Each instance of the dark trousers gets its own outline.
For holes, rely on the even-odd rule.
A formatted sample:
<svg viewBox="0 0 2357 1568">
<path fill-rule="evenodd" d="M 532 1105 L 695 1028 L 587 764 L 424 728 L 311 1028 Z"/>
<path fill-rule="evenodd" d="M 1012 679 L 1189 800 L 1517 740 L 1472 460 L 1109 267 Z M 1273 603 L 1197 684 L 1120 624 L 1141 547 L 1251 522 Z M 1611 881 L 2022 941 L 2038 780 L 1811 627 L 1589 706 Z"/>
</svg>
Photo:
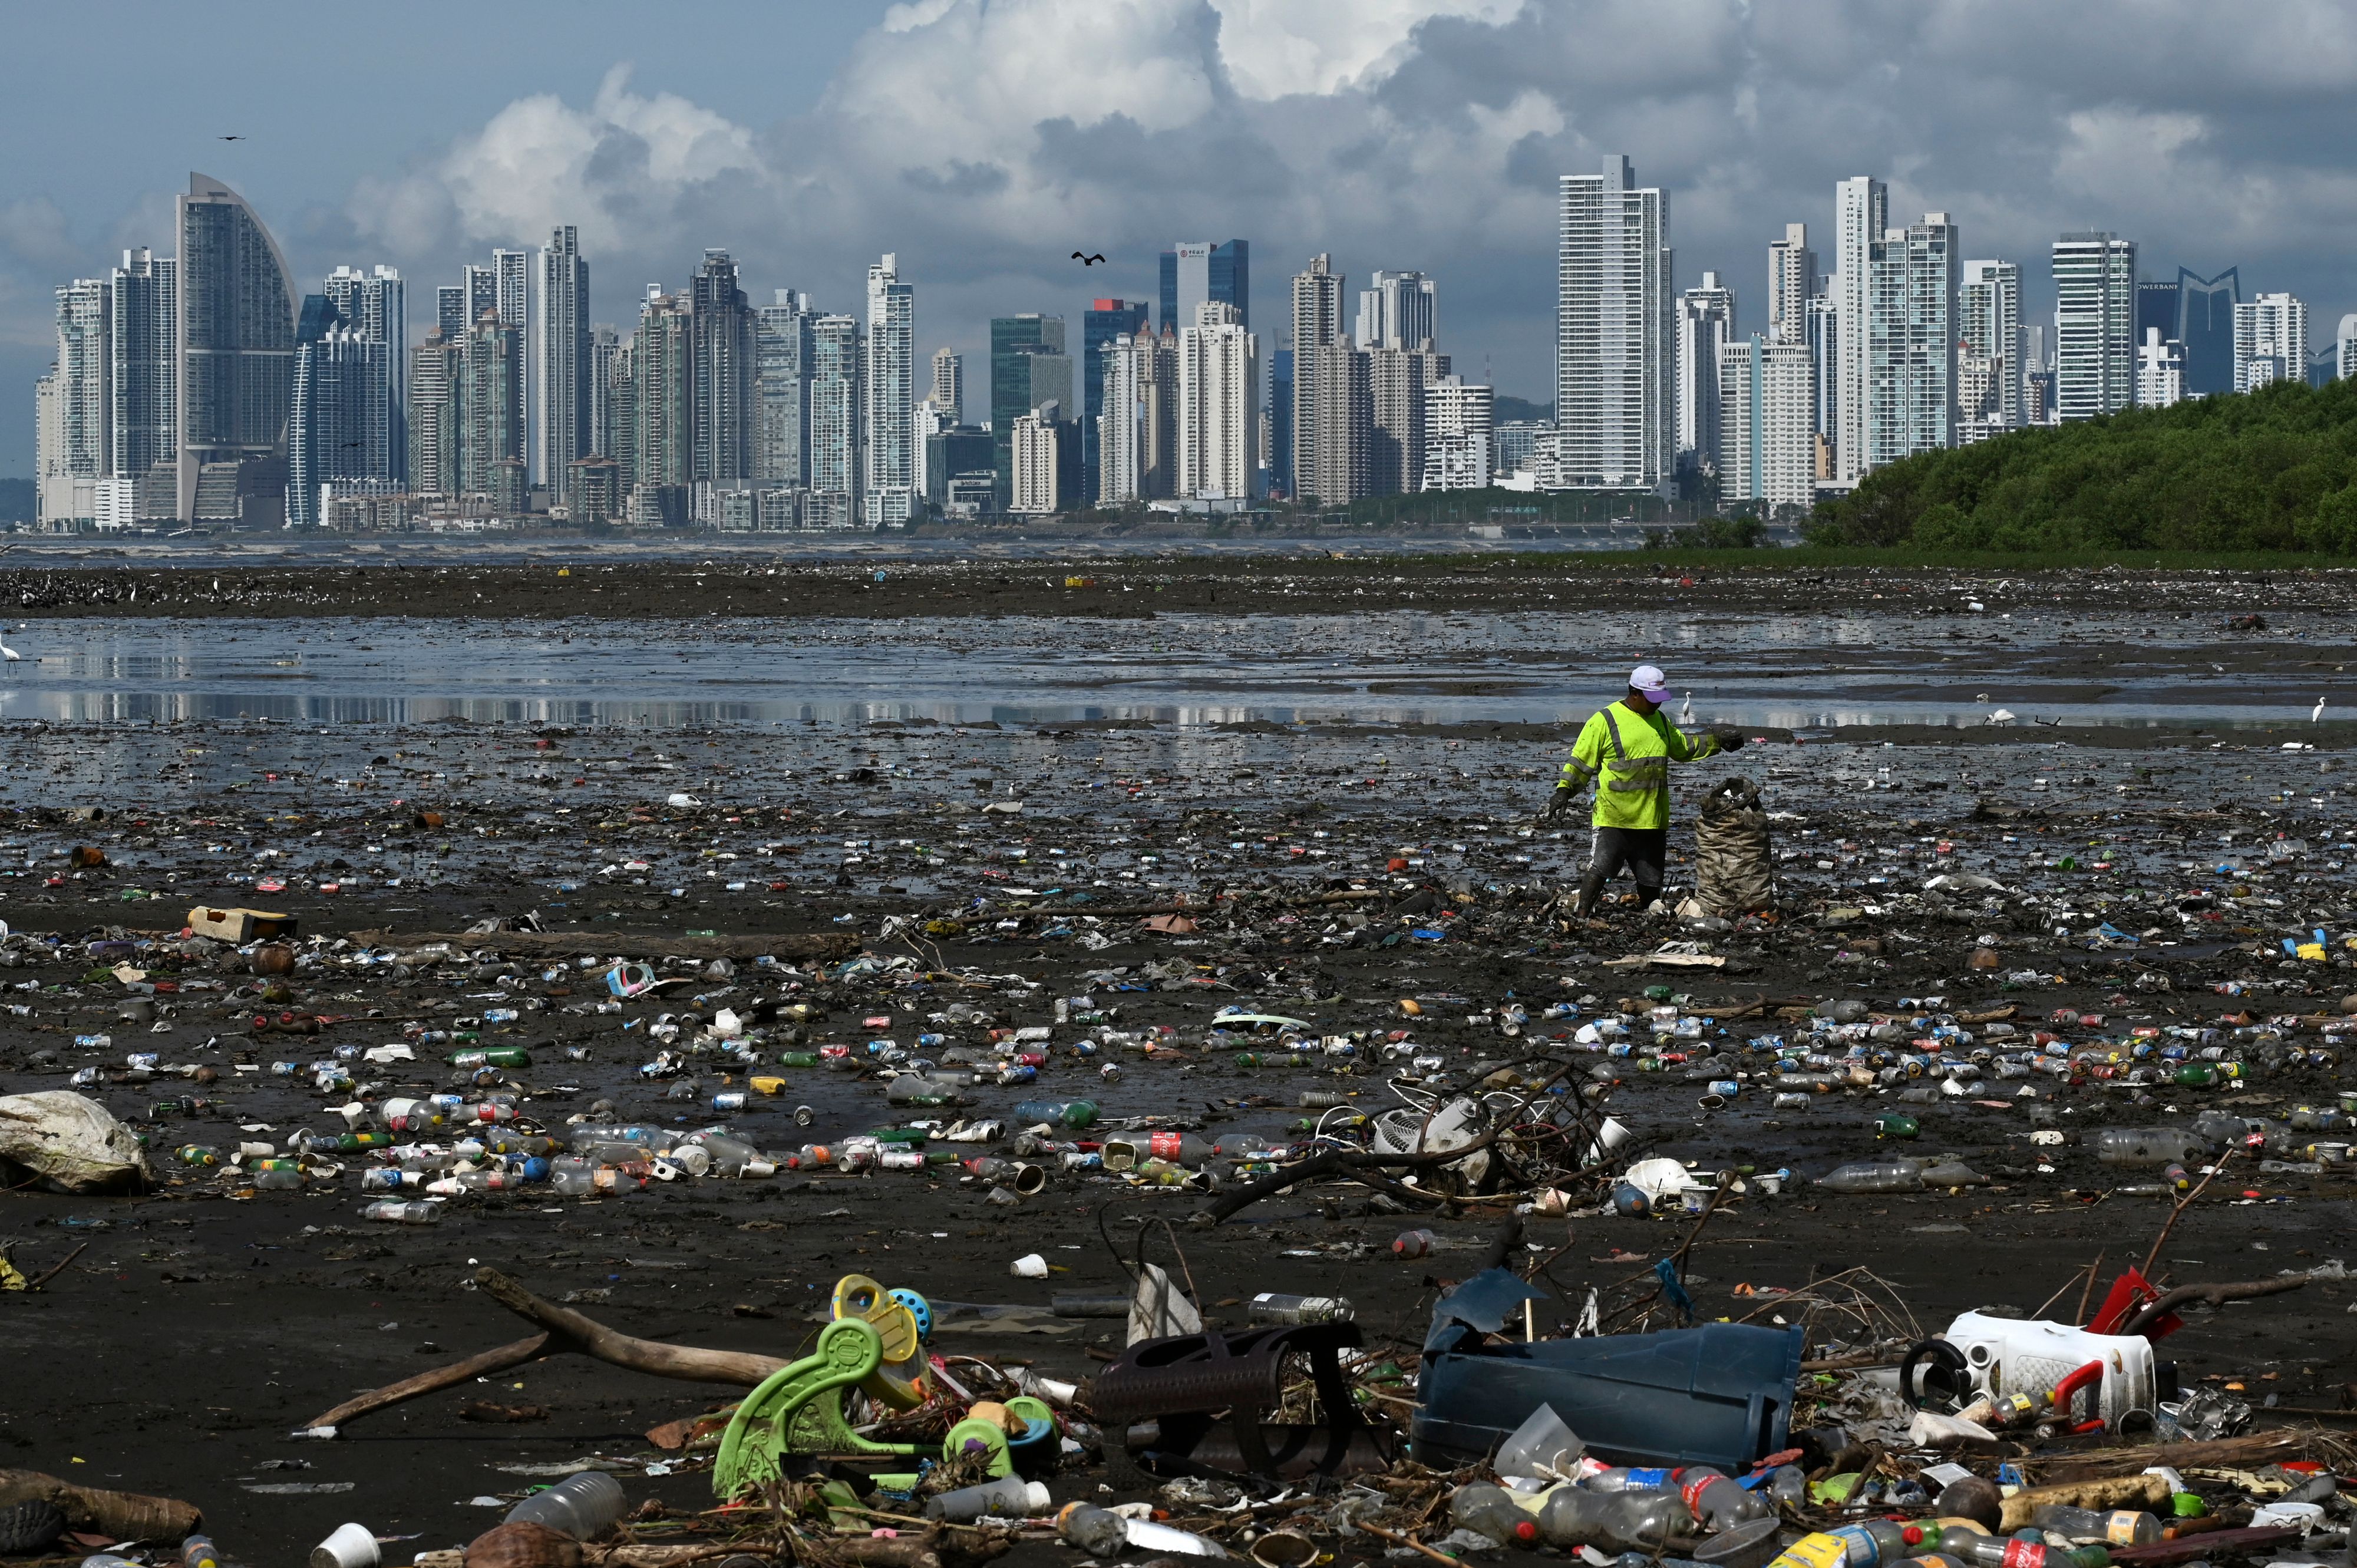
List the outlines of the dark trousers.
<svg viewBox="0 0 2357 1568">
<path fill-rule="evenodd" d="M 1578 909 L 1583 916 L 1593 912 L 1606 883 L 1626 866 L 1637 885 L 1641 908 L 1647 908 L 1660 896 L 1665 878 L 1668 832 L 1666 829 L 1639 830 L 1598 827 L 1594 828 L 1590 859 L 1581 885 Z"/>
</svg>

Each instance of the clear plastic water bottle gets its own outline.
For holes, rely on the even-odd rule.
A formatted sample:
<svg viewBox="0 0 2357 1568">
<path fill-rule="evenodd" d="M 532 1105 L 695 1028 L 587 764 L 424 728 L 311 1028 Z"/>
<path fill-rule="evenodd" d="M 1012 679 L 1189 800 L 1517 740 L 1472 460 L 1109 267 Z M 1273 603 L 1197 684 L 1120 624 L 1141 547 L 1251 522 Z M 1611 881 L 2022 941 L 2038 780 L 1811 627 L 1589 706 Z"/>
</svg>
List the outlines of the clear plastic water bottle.
<svg viewBox="0 0 2357 1568">
<path fill-rule="evenodd" d="M 1354 1318 L 1355 1310 L 1349 1299 L 1334 1296 L 1316 1296 L 1277 1293 L 1263 1293 L 1253 1297 L 1248 1305 L 1249 1319 L 1254 1323 L 1292 1325 L 1348 1322 Z"/>
<path fill-rule="evenodd" d="M 443 1206 L 436 1202 L 423 1200 L 405 1201 L 384 1199 L 367 1204 L 361 1211 L 363 1219 L 405 1224 L 437 1224 L 443 1217 Z"/>
<path fill-rule="evenodd" d="M 599 1471 L 584 1471 L 519 1502 L 506 1516 L 505 1523 L 535 1523 L 578 1541 L 590 1541 L 604 1533 L 619 1520 L 626 1506 L 625 1493 L 612 1476 Z"/>
</svg>

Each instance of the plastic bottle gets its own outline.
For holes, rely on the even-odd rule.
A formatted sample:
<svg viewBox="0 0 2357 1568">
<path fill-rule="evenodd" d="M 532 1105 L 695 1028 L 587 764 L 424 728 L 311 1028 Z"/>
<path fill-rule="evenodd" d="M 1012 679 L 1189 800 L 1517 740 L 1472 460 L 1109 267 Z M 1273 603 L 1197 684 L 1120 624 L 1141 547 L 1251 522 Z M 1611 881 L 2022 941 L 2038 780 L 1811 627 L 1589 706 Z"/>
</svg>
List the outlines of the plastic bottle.
<svg viewBox="0 0 2357 1568">
<path fill-rule="evenodd" d="M 1540 1532 L 1537 1516 L 1515 1501 L 1512 1494 L 1499 1487 L 1482 1484 L 1461 1487 L 1450 1498 L 1450 1516 L 1453 1523 L 1505 1545 L 1533 1546 L 1538 1541 Z"/>
<path fill-rule="evenodd" d="M 2161 1165 L 2196 1162 L 2207 1153 L 2202 1139 L 2188 1129 L 2162 1127 L 2158 1128 L 2109 1128 L 2097 1133 L 2096 1148 L 2098 1160 L 2107 1165 Z"/>
<path fill-rule="evenodd" d="M 528 1051 L 522 1047 L 492 1047 L 463 1049 L 448 1053 L 446 1059 L 447 1065 L 459 1068 L 491 1067 L 511 1069 L 528 1068 L 532 1065 Z"/>
<path fill-rule="evenodd" d="M 1049 1495 L 1044 1484 L 1012 1476 L 935 1495 L 925 1503 L 926 1519 L 964 1524 L 981 1518 L 1022 1518 L 1035 1516 L 1049 1507 Z"/>
<path fill-rule="evenodd" d="M 2101 1547 L 2070 1548 L 2006 1537 L 1986 1537 L 1972 1542 L 1967 1562 L 1974 1568 L 2108 1568 L 2109 1556 Z"/>
<path fill-rule="evenodd" d="M 577 1541 L 591 1541 L 618 1522 L 627 1505 L 624 1491 L 612 1476 L 601 1471 L 584 1471 L 524 1499 L 509 1511 L 504 1522 L 539 1524 Z"/>
<path fill-rule="evenodd" d="M 1014 1121 L 1027 1126 L 1042 1123 L 1077 1128 L 1091 1126 L 1096 1120 L 1098 1108 L 1094 1102 L 1087 1100 L 1070 1101 L 1028 1101 L 1018 1102 L 1014 1109 Z"/>
<path fill-rule="evenodd" d="M 1819 1179 L 1817 1185 L 1828 1191 L 1856 1194 L 1881 1194 L 1921 1191 L 1923 1186 L 1920 1165 L 1911 1159 L 1855 1163 L 1844 1165 Z"/>
<path fill-rule="evenodd" d="M 1747 1490 L 1722 1472 L 1707 1467 L 1687 1467 L 1674 1472 L 1673 1478 L 1689 1509 L 1709 1533 L 1717 1533 L 1751 1520 L 1773 1517 L 1773 1508 L 1756 1493 Z"/>
<path fill-rule="evenodd" d="M 1875 1125 L 1878 1137 L 1886 1140 L 1910 1140 L 1918 1136 L 1921 1128 L 1916 1117 L 1898 1112 L 1883 1112 L 1875 1117 Z"/>
<path fill-rule="evenodd" d="M 1348 1322 L 1354 1318 L 1354 1306 L 1347 1299 L 1334 1296 L 1309 1296 L 1280 1293 L 1263 1293 L 1253 1297 L 1248 1305 L 1248 1317 L 1254 1323 L 1292 1325 Z"/>
<path fill-rule="evenodd" d="M 443 1206 L 439 1203 L 423 1200 L 404 1201 L 386 1199 L 369 1203 L 360 1211 L 364 1219 L 406 1224 L 436 1224 L 442 1219 Z"/>
<path fill-rule="evenodd" d="M 1395 1257 L 1405 1260 L 1425 1258 L 1432 1252 L 1436 1239 L 1432 1230 L 1422 1229 L 1403 1231 L 1392 1243 L 1392 1250 Z"/>
<path fill-rule="evenodd" d="M 2061 1505 L 2048 1505 L 2034 1509 L 2030 1521 L 2050 1538 L 2059 1536 L 2073 1541 L 2098 1542 L 2109 1548 L 2147 1545 L 2161 1541 L 2163 1526 L 2159 1519 L 2148 1512 L 2129 1509 L 2100 1510 Z"/>
<path fill-rule="evenodd" d="M 218 1553 L 213 1541 L 209 1536 L 199 1534 L 185 1538 L 180 1550 L 180 1561 L 183 1568 L 220 1568 Z"/>
<path fill-rule="evenodd" d="M 715 1130 L 705 1130 L 690 1135 L 684 1142 L 703 1148 L 710 1158 L 710 1174 L 731 1179 L 754 1179 L 773 1175 L 776 1167 L 757 1146 Z"/>
<path fill-rule="evenodd" d="M 1604 1551 L 1659 1552 L 1673 1541 L 1694 1534 L 1695 1519 L 1680 1497 L 1673 1492 L 1648 1489 L 1608 1493 L 1564 1484 L 1550 1490 L 1539 1510 L 1540 1531 L 1548 1544 L 1564 1548 L 1593 1546 Z"/>
<path fill-rule="evenodd" d="M 1131 1547 L 1173 1555 L 1226 1558 L 1224 1550 L 1202 1537 L 1177 1528 L 1143 1520 L 1132 1520 L 1081 1502 L 1067 1505 L 1057 1515 L 1057 1530 L 1065 1542 L 1092 1557 L 1112 1557 Z"/>
</svg>

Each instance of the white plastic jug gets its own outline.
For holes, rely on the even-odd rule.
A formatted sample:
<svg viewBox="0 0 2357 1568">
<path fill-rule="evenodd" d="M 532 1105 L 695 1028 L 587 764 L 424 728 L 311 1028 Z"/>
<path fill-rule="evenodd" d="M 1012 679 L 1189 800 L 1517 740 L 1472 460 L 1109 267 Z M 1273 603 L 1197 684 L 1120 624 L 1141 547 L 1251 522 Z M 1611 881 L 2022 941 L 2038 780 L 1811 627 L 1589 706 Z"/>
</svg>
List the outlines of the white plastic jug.
<svg viewBox="0 0 2357 1568">
<path fill-rule="evenodd" d="M 2151 1342 L 2139 1336 L 2109 1336 L 2049 1321 L 2009 1319 L 1968 1311 L 1953 1320 L 1943 1337 L 1964 1356 L 1975 1387 L 1993 1395 L 2026 1394 L 2043 1397 L 2073 1372 L 2091 1362 L 2102 1363 L 2098 1413 L 2115 1433 L 2127 1415 L 2141 1413 L 2149 1420 L 2156 1407 L 2154 1359 Z"/>
</svg>

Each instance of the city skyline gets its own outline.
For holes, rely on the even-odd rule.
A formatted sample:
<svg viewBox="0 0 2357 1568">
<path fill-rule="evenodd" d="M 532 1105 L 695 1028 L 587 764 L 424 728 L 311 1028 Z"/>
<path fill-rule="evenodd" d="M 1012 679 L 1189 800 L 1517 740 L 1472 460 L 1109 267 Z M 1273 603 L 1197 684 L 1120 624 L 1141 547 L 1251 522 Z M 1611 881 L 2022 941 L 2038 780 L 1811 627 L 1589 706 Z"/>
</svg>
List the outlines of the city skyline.
<svg viewBox="0 0 2357 1568">
<path fill-rule="evenodd" d="M 160 207 L 187 167 L 206 168 L 270 216 L 298 280 L 346 263 L 398 267 L 415 290 L 413 328 L 432 318 L 432 290 L 499 248 L 539 247 L 555 224 L 576 223 L 603 300 L 625 300 L 656 278 L 675 288 L 707 246 L 737 255 L 749 298 L 802 286 L 829 309 L 856 312 L 864 269 L 888 250 L 927 292 L 920 352 L 947 344 L 980 363 L 991 317 L 1030 311 L 1078 318 L 1092 296 L 1158 300 L 1158 256 L 1178 237 L 1246 237 L 1261 253 L 1259 304 L 1319 250 L 1353 272 L 1411 268 L 1443 280 L 1456 363 L 1508 395 L 1548 401 L 1552 179 L 1619 150 L 1677 199 L 1676 290 L 1716 270 L 1736 285 L 1738 338 L 1767 327 L 1756 245 L 1804 217 L 1822 253 L 1834 239 L 1819 190 L 1853 172 L 1849 149 L 1873 136 L 1892 213 L 1951 212 L 1969 254 L 2024 261 L 2024 321 L 2050 317 L 2050 283 L 2035 263 L 2064 231 L 2134 235 L 2149 275 L 2241 268 L 2245 294 L 2292 292 L 2329 326 L 2348 306 L 2338 274 L 2349 207 L 2310 150 L 2269 127 L 2321 112 L 2345 27 L 2296 56 L 2252 49 L 2253 21 L 2174 14 L 2110 29 L 2117 69 L 2099 90 L 2066 78 L 2061 62 L 2093 47 L 2105 5 L 2058 18 L 2012 11 L 1969 39 L 1914 35 L 1892 7 L 1867 7 L 1838 50 L 1711 5 L 1646 22 L 1587 5 L 1443 3 L 1302 7 L 1141 3 L 1079 40 L 1052 0 L 932 4 L 736 15 L 740 29 L 795 32 L 791 78 L 773 106 L 747 68 L 622 31 L 618 10 L 593 7 L 572 35 L 507 84 L 468 83 L 451 117 L 433 125 L 361 82 L 343 92 L 357 135 L 316 135 L 316 94 L 216 129 L 180 95 L 72 148 L 6 173 L 0 190 L 0 383 L 27 387 L 49 360 L 54 285 L 103 270 L 129 245 L 171 249 Z M 135 82 L 148 49 L 201 59 L 223 47 L 168 21 L 132 45 Z M 1598 80 L 1577 72 L 1579 29 L 1606 30 L 1625 50 Z M 1026 50 L 1040 54 L 1040 92 L 1012 109 L 997 87 Z M 1350 164 L 1342 149 L 1386 116 L 1398 159 Z M 1962 104 L 1978 91 L 1975 123 L 2006 129 L 1967 140 L 1919 105 Z M 29 474 L 27 421 L 0 424 L 0 474 Z M 2145 65 L 2199 55 L 2218 70 L 2194 84 Z M 879 137 L 882 106 L 916 99 L 927 109 Z M 36 81 L 12 114 L 59 101 Z M 1085 272 L 1067 255 L 1081 243 L 1109 260 Z M 1660 54 L 1674 36 L 1689 64 L 1671 72 Z M 36 58 L 48 20 L 24 28 Z"/>
</svg>

